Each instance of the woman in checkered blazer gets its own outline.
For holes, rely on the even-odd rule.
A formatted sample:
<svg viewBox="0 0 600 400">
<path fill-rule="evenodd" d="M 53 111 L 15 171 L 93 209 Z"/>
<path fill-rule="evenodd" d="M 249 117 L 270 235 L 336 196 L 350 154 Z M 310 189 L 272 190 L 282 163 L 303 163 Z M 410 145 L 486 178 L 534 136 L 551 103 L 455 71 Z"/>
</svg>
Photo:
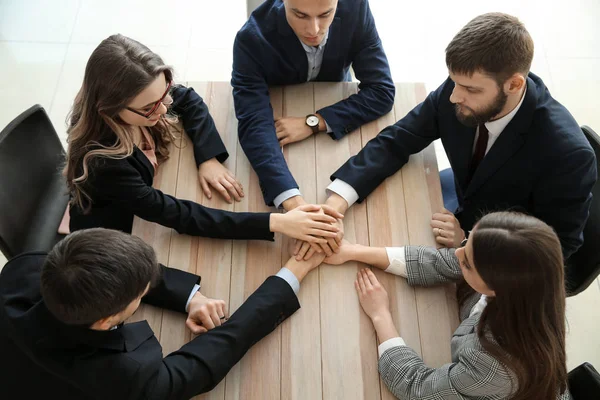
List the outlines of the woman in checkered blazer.
<svg viewBox="0 0 600 400">
<path fill-rule="evenodd" d="M 328 264 L 340 264 L 352 259 L 367 263 L 391 273 L 405 277 L 410 285 L 429 286 L 456 282 L 461 324 L 451 337 L 452 362 L 439 368 L 428 367 L 414 350 L 407 346 L 397 332 L 390 313 L 387 292 L 369 268 L 359 271 L 355 285 L 361 305 L 374 324 L 379 340 L 379 370 L 383 380 L 394 395 L 401 399 L 571 399 L 567 386 L 565 343 L 565 295 L 562 251 L 556 233 L 545 223 L 533 217 L 513 212 L 496 212 L 483 217 L 475 227 L 464 247 L 456 249 L 438 249 L 421 246 L 409 246 L 398 248 L 376 248 L 344 243 L 337 254 L 324 260 Z"/>
</svg>

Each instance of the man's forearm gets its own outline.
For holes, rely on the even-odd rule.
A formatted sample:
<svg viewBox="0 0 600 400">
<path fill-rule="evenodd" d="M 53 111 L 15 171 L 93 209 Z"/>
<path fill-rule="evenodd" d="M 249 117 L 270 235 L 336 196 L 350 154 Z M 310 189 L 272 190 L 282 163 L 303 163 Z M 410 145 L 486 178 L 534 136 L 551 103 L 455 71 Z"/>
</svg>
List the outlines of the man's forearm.
<svg viewBox="0 0 600 400">
<path fill-rule="evenodd" d="M 302 205 L 308 204 L 305 201 L 302 196 L 294 196 L 290 198 L 284 201 L 283 201 L 282 205 L 285 210 L 288 211 L 292 210 Z"/>
<path fill-rule="evenodd" d="M 341 196 L 336 193 L 332 193 L 327 199 L 325 204 L 333 208 L 342 214 L 346 214 L 345 213 L 349 207 L 347 201 Z"/>
</svg>

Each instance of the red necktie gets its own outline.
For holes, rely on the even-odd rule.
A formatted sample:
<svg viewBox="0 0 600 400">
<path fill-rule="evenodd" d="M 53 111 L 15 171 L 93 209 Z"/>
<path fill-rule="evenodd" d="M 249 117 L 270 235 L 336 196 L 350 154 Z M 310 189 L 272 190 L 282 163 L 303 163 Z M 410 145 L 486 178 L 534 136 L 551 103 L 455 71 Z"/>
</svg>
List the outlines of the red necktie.
<svg viewBox="0 0 600 400">
<path fill-rule="evenodd" d="M 479 133 L 477 141 L 473 155 L 471 161 L 469 168 L 469 172 L 468 183 L 470 182 L 477 168 L 481 162 L 485 155 L 487 147 L 489 137 L 488 130 L 484 124 L 479 124 Z"/>
</svg>

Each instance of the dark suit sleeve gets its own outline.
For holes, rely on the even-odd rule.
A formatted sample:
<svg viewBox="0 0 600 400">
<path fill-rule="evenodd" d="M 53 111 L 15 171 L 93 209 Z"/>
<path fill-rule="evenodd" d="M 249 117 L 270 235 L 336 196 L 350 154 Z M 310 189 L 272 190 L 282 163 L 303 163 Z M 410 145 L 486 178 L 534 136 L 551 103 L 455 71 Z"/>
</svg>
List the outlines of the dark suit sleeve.
<svg viewBox="0 0 600 400">
<path fill-rule="evenodd" d="M 215 387 L 254 344 L 274 330 L 281 322 L 295 312 L 300 306 L 297 298 L 289 284 L 279 277 L 272 276 L 267 279 L 242 305 L 225 324 L 199 336 L 178 350 L 165 357 L 158 370 L 151 372 L 141 369 L 139 380 L 146 383 L 141 386 L 146 389 L 144 399 L 155 399 L 186 400 L 198 394 L 209 391 Z"/>
<path fill-rule="evenodd" d="M 161 272 L 161 276 L 157 283 L 154 285 L 142 299 L 142 302 L 158 307 L 171 310 L 177 312 L 185 313 L 185 307 L 192 290 L 196 284 L 200 284 L 200 276 L 184 271 L 160 265 Z"/>
<path fill-rule="evenodd" d="M 272 206 L 275 198 L 286 190 L 298 188 L 297 184 L 288 168 L 276 135 L 272 110 L 267 82 L 261 71 L 262 69 L 259 61 L 254 58 L 258 52 L 252 48 L 252 37 L 246 38 L 239 32 L 234 43 L 232 83 L 236 116 L 238 120 L 238 133 L 240 144 L 258 176 L 266 205 Z"/>
<path fill-rule="evenodd" d="M 397 172 L 408 160 L 410 155 L 420 152 L 434 140 L 439 138 L 438 119 L 438 102 L 439 94 L 443 89 L 445 84 L 427 96 L 424 102 L 418 105 L 403 118 L 393 125 L 387 127 L 371 140 L 367 144 L 357 155 L 352 157 L 332 175 L 331 179 L 340 179 L 352 186 L 359 194 L 359 203 L 387 178 Z"/>
<path fill-rule="evenodd" d="M 197 166 L 210 159 L 215 158 L 220 162 L 224 162 L 229 156 L 224 144 L 222 141 L 206 104 L 200 96 L 195 92 L 193 88 L 188 88 L 181 86 L 176 86 L 173 90 L 172 95 L 173 99 L 172 110 L 179 116 L 182 121 L 184 130 L 188 135 L 193 143 L 195 159 Z"/>
<path fill-rule="evenodd" d="M 588 217 L 592 199 L 591 190 L 597 179 L 596 160 L 593 150 L 586 148 L 579 148 L 561 157 L 561 159 L 551 163 L 555 169 L 543 175 L 534 191 L 533 198 L 533 215 L 552 226 L 555 230 L 561 242 L 565 260 L 583 244 L 583 230 Z"/>
<path fill-rule="evenodd" d="M 353 57 L 352 67 L 359 82 L 359 93 L 352 96 L 333 105 L 317 111 L 325 120 L 332 129 L 330 136 L 334 139 L 339 139 L 348 133 L 353 131 L 362 125 L 376 119 L 389 112 L 393 107 L 395 92 L 395 87 L 391 77 L 390 68 L 369 7 L 368 1 L 361 1 L 360 9 L 357 11 L 359 15 L 358 27 L 353 40 L 353 46 L 358 49 Z"/>
<path fill-rule="evenodd" d="M 252 239 L 273 240 L 273 235 L 270 231 L 269 220 L 270 213 L 238 213 L 209 208 L 192 201 L 182 200 L 166 194 L 146 184 L 137 170 L 125 158 L 117 160 L 104 158 L 99 160 L 90 176 L 87 187 L 93 190 L 93 198 L 125 208 L 141 218 L 174 229 L 180 233 L 199 236 L 228 239 Z"/>
</svg>

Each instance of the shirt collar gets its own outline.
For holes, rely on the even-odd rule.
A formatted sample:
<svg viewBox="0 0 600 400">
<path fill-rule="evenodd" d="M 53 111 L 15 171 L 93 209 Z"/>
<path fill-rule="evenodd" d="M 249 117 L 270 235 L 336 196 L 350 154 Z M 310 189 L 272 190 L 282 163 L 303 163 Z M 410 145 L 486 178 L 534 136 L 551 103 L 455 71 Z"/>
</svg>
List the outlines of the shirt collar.
<svg viewBox="0 0 600 400">
<path fill-rule="evenodd" d="M 299 39 L 302 46 L 307 53 L 315 52 L 324 48 L 326 44 L 328 39 L 329 29 L 328 29 L 321 43 L 316 47 L 307 45 Z"/>
<path fill-rule="evenodd" d="M 486 122 L 485 125 L 488 130 L 489 134 L 496 136 L 500 134 L 510 122 L 514 117 L 520 108 L 525 98 L 526 93 L 527 91 L 527 87 L 522 96 L 520 101 L 516 107 L 509 113 L 503 117 L 493 121 Z"/>
</svg>

